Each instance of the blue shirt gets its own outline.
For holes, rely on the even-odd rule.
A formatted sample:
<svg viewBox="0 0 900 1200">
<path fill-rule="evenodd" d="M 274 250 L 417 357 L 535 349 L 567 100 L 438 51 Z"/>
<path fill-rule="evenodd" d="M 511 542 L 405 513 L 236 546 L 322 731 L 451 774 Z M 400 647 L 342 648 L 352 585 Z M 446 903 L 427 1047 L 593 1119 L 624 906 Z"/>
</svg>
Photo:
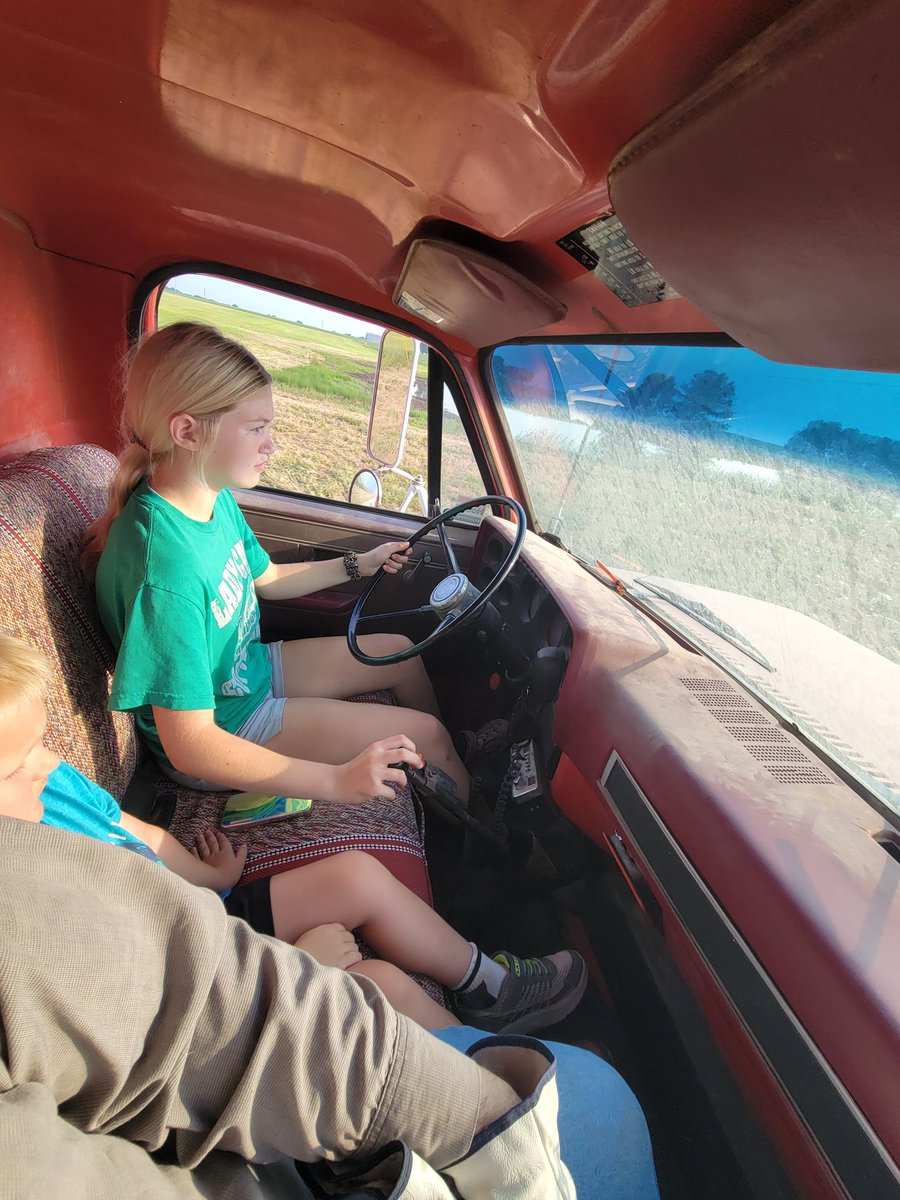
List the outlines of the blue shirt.
<svg viewBox="0 0 900 1200">
<path fill-rule="evenodd" d="M 111 795 L 70 765 L 62 762 L 51 774 L 41 794 L 44 810 L 41 823 L 71 831 L 126 848 L 147 858 L 161 866 L 166 866 L 150 847 L 138 839 L 120 824 L 122 810 Z M 224 900 L 232 893 L 230 888 L 218 894 Z"/>
<path fill-rule="evenodd" d="M 44 810 L 41 823 L 78 833 L 127 848 L 159 864 L 164 865 L 155 853 L 120 824 L 122 813 L 120 807 L 111 795 L 70 765 L 62 762 L 50 775 L 41 794 Z"/>
</svg>

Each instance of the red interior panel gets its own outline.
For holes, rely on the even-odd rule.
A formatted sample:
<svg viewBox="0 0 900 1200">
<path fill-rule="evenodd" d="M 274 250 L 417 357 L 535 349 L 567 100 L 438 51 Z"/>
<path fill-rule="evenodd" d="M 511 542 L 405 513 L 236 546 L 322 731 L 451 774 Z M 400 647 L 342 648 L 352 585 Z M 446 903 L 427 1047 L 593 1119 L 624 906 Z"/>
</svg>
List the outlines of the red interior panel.
<svg viewBox="0 0 900 1200">
<path fill-rule="evenodd" d="M 406 2 L 378 8 L 269 0 L 251 5 L 221 4 L 211 0 L 139 0 L 124 7 L 110 0 L 86 6 L 40 0 L 6 5 L 0 20 L 0 117 L 3 127 L 0 203 L 27 220 L 40 247 L 139 277 L 170 262 L 208 259 L 272 275 L 397 314 L 391 299 L 411 238 L 440 224 L 469 229 L 569 309 L 566 332 L 711 328 L 708 320 L 682 299 L 631 310 L 555 244 L 559 238 L 596 218 L 608 205 L 606 173 L 613 154 L 656 115 L 697 87 L 718 64 L 788 7 L 791 0 L 634 0 L 612 7 L 603 0 L 495 0 L 451 6 Z M 449 338 L 454 349 L 466 350 L 465 339 Z"/>
</svg>

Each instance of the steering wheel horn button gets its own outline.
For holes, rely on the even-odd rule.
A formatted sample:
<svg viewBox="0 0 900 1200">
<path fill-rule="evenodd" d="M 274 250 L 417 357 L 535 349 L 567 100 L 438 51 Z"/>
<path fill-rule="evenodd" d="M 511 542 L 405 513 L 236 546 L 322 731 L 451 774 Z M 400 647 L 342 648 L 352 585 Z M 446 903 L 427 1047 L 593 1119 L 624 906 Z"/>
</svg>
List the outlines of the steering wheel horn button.
<svg viewBox="0 0 900 1200">
<path fill-rule="evenodd" d="M 430 600 L 433 607 L 446 609 L 448 605 L 452 606 L 463 593 L 467 582 L 465 576 L 458 574 L 451 574 L 439 582 L 433 590 Z"/>
<path fill-rule="evenodd" d="M 436 615 L 443 619 L 469 604 L 480 596 L 480 590 L 472 585 L 465 575 L 461 573 L 452 573 L 439 582 L 432 591 L 429 603 Z"/>
<path fill-rule="evenodd" d="M 374 589 L 385 576 L 383 569 L 371 576 L 356 601 L 347 629 L 347 644 L 354 658 L 369 665 L 382 666 L 402 661 L 417 656 L 451 631 L 455 632 L 475 618 L 508 576 L 521 552 L 527 530 L 527 516 L 519 502 L 509 497 L 491 495 L 468 500 L 431 518 L 408 538 L 410 548 L 434 530 L 438 532 L 448 566 L 455 569 L 434 588 L 427 604 L 417 608 L 394 612 L 382 611 L 376 614 L 364 614 L 363 610 Z M 496 505 L 510 509 L 515 517 L 515 532 L 506 556 L 488 583 L 481 588 L 475 586 L 459 569 L 453 549 L 443 527 L 467 510 Z M 383 623 L 391 618 L 417 618 L 424 615 L 430 615 L 438 621 L 431 633 L 417 643 L 385 655 L 372 655 L 360 646 L 357 636 L 358 628 L 368 622 Z"/>
</svg>

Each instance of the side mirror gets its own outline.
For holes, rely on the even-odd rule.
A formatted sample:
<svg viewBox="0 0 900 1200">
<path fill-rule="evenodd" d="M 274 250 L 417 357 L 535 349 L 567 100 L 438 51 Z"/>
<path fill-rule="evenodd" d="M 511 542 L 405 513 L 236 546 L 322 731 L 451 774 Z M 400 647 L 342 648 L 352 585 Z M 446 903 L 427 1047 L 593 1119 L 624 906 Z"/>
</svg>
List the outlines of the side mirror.
<svg viewBox="0 0 900 1200">
<path fill-rule="evenodd" d="M 407 335 L 394 331 L 386 331 L 382 336 L 377 363 L 369 420 L 366 449 L 369 457 L 386 468 L 396 468 L 402 460 L 412 399 L 415 388 L 420 352 L 420 343 Z"/>
<path fill-rule="evenodd" d="M 380 508 L 382 499 L 382 487 L 380 477 L 370 469 L 364 468 L 356 474 L 351 482 L 348 494 L 348 499 L 350 503 L 373 508 Z"/>
</svg>

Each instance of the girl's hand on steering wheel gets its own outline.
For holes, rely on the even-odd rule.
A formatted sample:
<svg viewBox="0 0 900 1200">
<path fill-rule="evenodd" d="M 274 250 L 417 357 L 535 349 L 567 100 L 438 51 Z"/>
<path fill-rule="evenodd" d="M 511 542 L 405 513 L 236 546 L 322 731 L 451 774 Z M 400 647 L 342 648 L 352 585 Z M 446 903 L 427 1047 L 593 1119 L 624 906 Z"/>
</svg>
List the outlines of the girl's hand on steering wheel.
<svg viewBox="0 0 900 1200">
<path fill-rule="evenodd" d="M 394 793 L 387 783 L 393 783 L 403 787 L 407 781 L 404 771 L 388 765 L 404 762 L 416 768 L 424 767 L 424 759 L 417 751 L 413 742 L 406 735 L 398 734 L 371 744 L 352 760 L 335 768 L 335 790 L 331 798 L 338 802 L 354 804 L 363 803 L 373 798 L 393 799 Z"/>
<path fill-rule="evenodd" d="M 358 555 L 357 562 L 360 575 L 364 577 L 372 576 L 382 567 L 387 574 L 396 574 L 407 565 L 410 547 L 408 542 L 398 542 L 394 541 L 383 544 L 368 552 Z"/>
</svg>

